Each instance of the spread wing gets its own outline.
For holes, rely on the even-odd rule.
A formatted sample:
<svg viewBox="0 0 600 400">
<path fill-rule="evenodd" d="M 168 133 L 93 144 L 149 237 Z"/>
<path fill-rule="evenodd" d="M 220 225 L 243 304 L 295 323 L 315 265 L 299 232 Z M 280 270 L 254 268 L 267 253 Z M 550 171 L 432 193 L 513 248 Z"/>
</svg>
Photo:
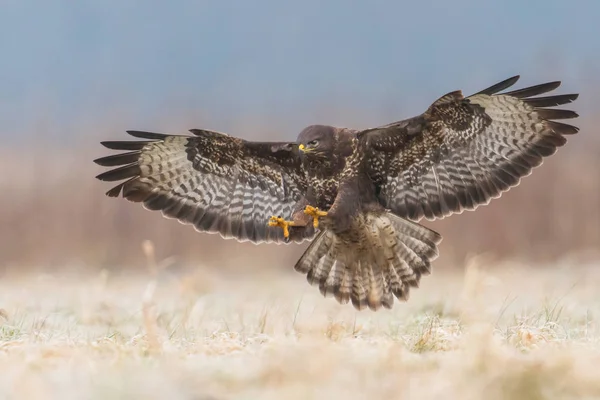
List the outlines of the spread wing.
<svg viewBox="0 0 600 400">
<path fill-rule="evenodd" d="M 460 91 L 451 92 L 434 102 L 425 113 L 413 118 L 362 131 L 358 136 L 369 153 L 369 173 L 376 185 L 380 202 L 397 215 L 415 220 L 425 217 L 430 220 L 474 209 L 519 184 L 521 178 L 528 175 L 559 147 L 566 143 L 565 135 L 575 134 L 579 128 L 555 121 L 579 116 L 573 111 L 548 108 L 573 102 L 579 95 L 574 94 L 534 97 L 555 90 L 561 82 L 552 82 L 505 93 L 499 93 L 515 83 L 520 76 L 515 76 L 468 97 L 464 98 Z"/>
<path fill-rule="evenodd" d="M 249 142 L 220 133 L 204 130 L 191 130 L 194 136 L 169 135 L 149 132 L 127 131 L 131 136 L 148 140 L 140 141 L 115 141 L 101 142 L 106 148 L 129 151 L 93 160 L 101 166 L 118 167 L 98 175 L 98 179 L 105 181 L 124 181 L 107 192 L 108 196 L 117 197 L 121 194 L 130 201 L 143 203 L 144 207 L 151 210 L 161 210 L 164 216 L 192 225 L 200 232 L 219 233 L 224 237 L 257 243 L 264 242 L 284 242 L 282 229 L 266 225 L 272 215 L 286 217 L 291 215 L 294 205 L 306 193 L 306 183 L 297 149 L 293 143 Z M 298 243 L 314 233 L 307 229 L 306 237 L 295 238 Z"/>
</svg>

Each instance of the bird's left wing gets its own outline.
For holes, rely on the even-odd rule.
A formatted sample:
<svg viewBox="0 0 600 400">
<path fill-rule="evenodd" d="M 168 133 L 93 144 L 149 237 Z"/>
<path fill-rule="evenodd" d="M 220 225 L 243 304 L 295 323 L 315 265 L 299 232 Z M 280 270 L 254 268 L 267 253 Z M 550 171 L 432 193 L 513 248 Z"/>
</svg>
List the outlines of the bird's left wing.
<svg viewBox="0 0 600 400">
<path fill-rule="evenodd" d="M 576 113 L 568 110 L 547 108 L 573 102 L 578 94 L 533 97 L 556 89 L 561 82 L 552 82 L 504 93 L 498 93 L 515 84 L 519 77 L 515 76 L 465 98 L 460 91 L 451 92 L 434 102 L 425 113 L 413 118 L 360 132 L 358 136 L 367 153 L 369 173 L 376 186 L 380 202 L 397 215 L 414 220 L 424 217 L 431 220 L 467 210 L 474 210 L 478 205 L 486 204 L 520 182 L 521 178 L 530 174 L 532 169 L 540 165 L 545 157 L 552 155 L 558 148 L 566 143 L 565 135 L 575 134 L 579 129 L 570 125 L 554 121 L 577 117 Z"/>
<path fill-rule="evenodd" d="M 194 136 L 174 135 L 136 131 L 127 131 L 131 136 L 147 140 L 139 141 L 113 141 L 101 142 L 106 148 L 129 152 L 104 157 L 94 160 L 97 164 L 116 168 L 100 174 L 97 178 L 104 181 L 124 181 L 107 192 L 107 196 L 116 197 L 122 194 L 127 200 L 143 203 L 144 207 L 151 210 L 161 210 L 164 216 L 192 225 L 200 232 L 219 233 L 224 237 L 257 243 L 264 242 L 284 242 L 282 228 L 267 226 L 269 219 L 272 215 L 287 217 L 291 214 L 294 206 L 306 191 L 306 183 L 297 148 L 293 143 L 279 142 L 251 142 L 213 131 L 193 129 Z M 296 237 L 294 241 L 302 241 L 315 233 L 307 231 L 305 237 Z"/>
</svg>

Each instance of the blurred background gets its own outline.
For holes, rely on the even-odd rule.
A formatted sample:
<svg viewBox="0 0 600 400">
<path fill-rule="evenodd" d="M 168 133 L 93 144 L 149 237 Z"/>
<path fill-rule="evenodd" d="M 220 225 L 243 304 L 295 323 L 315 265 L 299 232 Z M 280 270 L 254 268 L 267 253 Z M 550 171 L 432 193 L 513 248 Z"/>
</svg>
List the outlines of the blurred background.
<svg viewBox="0 0 600 400">
<path fill-rule="evenodd" d="M 600 136 L 596 125 L 600 120 L 600 35 L 597 23 L 600 3 L 591 0 L 567 2 L 558 0 L 485 2 L 472 0 L 440 1 L 322 1 L 284 2 L 272 0 L 238 1 L 37 1 L 7 0 L 0 2 L 0 140 L 0 270 L 109 269 L 136 269 L 145 263 L 141 242 L 152 240 L 159 258 L 173 257 L 177 265 L 244 270 L 263 268 L 288 271 L 306 246 L 246 245 L 193 230 L 132 203 L 103 195 L 112 185 L 93 179 L 102 169 L 91 161 L 108 153 L 98 141 L 126 139 L 125 129 L 178 133 L 199 127 L 220 131 L 247 139 L 292 140 L 305 125 L 320 123 L 360 128 L 378 125 L 419 114 L 442 94 L 460 88 L 468 95 L 515 74 L 522 75 L 518 87 L 562 79 L 561 93 L 581 93 L 578 101 L 568 107 L 581 113 L 575 123 L 582 130 L 520 185 L 482 209 L 427 224 L 445 236 L 436 265 L 445 268 L 462 267 L 469 254 L 488 253 L 498 259 L 517 259 L 536 265 L 593 258 L 600 256 Z"/>
</svg>

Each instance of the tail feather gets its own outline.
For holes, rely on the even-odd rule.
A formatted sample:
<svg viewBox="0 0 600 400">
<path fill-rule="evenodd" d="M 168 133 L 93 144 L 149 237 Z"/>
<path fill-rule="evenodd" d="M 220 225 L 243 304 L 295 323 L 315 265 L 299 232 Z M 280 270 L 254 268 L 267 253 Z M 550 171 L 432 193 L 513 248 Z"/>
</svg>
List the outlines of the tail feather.
<svg viewBox="0 0 600 400">
<path fill-rule="evenodd" d="M 327 252 L 333 240 L 333 236 L 324 234 L 327 232 L 321 232 L 311 243 L 294 268 L 299 272 L 304 273 L 308 273 L 312 270 L 312 266 L 317 263 Z"/>
<path fill-rule="evenodd" d="M 380 307 L 382 302 L 383 292 L 383 278 L 381 268 L 381 266 L 376 263 L 372 263 L 370 269 L 367 265 L 365 269 L 369 281 L 367 302 L 368 300 L 368 307 L 372 309 L 376 309 Z"/>
<path fill-rule="evenodd" d="M 332 258 L 332 267 L 328 275 L 324 277 L 324 279 L 319 282 L 319 288 L 321 293 L 325 296 L 333 295 L 337 299 L 340 295 L 340 291 L 345 270 L 345 265 L 341 263 L 335 263 L 335 259 Z"/>
<path fill-rule="evenodd" d="M 394 295 L 392 291 L 391 280 L 391 275 L 390 268 L 386 269 L 388 270 L 384 270 L 384 276 L 383 274 L 384 284 L 382 301 L 382 305 L 386 308 L 390 309 L 393 307 Z"/>
<path fill-rule="evenodd" d="M 377 310 L 382 307 L 393 308 L 394 297 L 401 301 L 408 301 L 411 286 L 417 288 L 422 275 L 431 273 L 431 263 L 439 254 L 437 246 L 442 239 L 438 233 L 414 222 L 401 218 L 390 213 L 385 213 L 381 215 L 365 214 L 361 232 L 353 232 L 360 240 L 348 240 L 328 229 L 321 232 L 297 262 L 295 269 L 302 273 L 306 273 L 308 282 L 312 285 L 318 285 L 321 293 L 326 297 L 333 296 L 340 304 L 346 304 L 351 301 L 354 307 L 359 310 L 367 308 Z"/>
<path fill-rule="evenodd" d="M 342 275 L 341 282 L 339 287 L 334 286 L 334 296 L 337 301 L 341 304 L 346 304 L 350 301 L 352 289 L 352 275 L 346 272 L 345 270 L 345 265 L 341 275 Z"/>
<path fill-rule="evenodd" d="M 364 269 L 362 268 L 360 263 L 357 263 L 354 270 L 348 272 L 353 274 L 353 283 L 351 295 L 351 300 L 354 307 L 359 310 L 366 308 L 367 304 L 367 292 L 363 282 L 365 282 L 364 277 Z"/>
</svg>

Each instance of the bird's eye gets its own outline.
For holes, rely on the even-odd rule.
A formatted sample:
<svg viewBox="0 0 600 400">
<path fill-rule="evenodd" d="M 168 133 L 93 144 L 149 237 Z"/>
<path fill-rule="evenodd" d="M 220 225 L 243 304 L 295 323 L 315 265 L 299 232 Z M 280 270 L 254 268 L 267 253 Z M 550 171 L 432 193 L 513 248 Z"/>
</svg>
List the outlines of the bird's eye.
<svg viewBox="0 0 600 400">
<path fill-rule="evenodd" d="M 318 145 L 318 140 L 312 140 L 307 143 L 309 146 L 314 147 Z"/>
</svg>

